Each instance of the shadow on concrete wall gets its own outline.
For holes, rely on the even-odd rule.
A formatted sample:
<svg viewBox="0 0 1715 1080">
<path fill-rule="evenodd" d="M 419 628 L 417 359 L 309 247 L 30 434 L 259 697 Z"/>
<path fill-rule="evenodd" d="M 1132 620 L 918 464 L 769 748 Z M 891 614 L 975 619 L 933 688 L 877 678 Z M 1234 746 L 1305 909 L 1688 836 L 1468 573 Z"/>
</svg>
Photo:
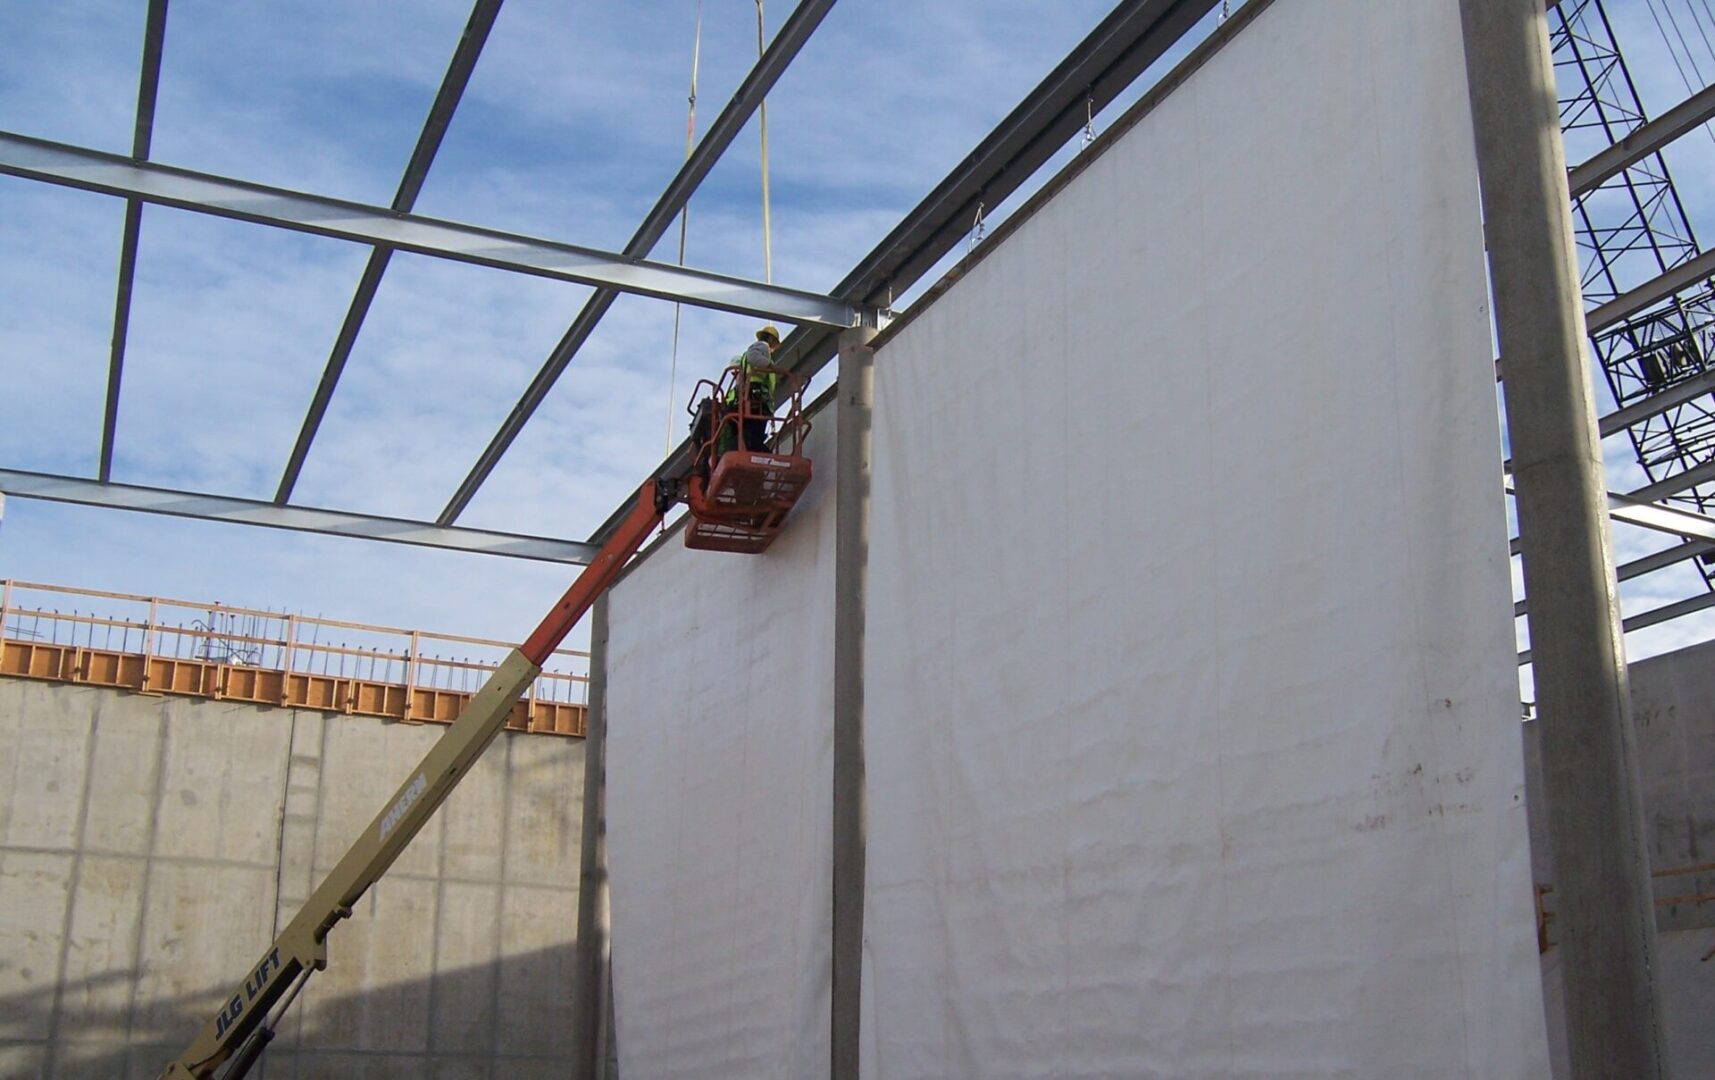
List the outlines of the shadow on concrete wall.
<svg viewBox="0 0 1715 1080">
<path fill-rule="evenodd" d="M 361 1077 L 377 1080 L 565 1077 L 573 1059 L 571 982 L 574 946 L 565 944 L 352 994 L 315 998 L 316 975 L 279 1028 L 276 1039 L 250 1077 L 259 1080 Z M 59 1030 L 54 1031 L 55 995 L 52 990 L 0 996 L 0 1076 L 152 1080 L 186 1046 L 212 1014 L 207 1003 L 225 989 L 210 987 L 172 998 L 129 1001 L 136 972 L 111 971 L 63 986 Z M 48 1032 L 47 1038 L 18 1038 L 27 1032 Z"/>
</svg>

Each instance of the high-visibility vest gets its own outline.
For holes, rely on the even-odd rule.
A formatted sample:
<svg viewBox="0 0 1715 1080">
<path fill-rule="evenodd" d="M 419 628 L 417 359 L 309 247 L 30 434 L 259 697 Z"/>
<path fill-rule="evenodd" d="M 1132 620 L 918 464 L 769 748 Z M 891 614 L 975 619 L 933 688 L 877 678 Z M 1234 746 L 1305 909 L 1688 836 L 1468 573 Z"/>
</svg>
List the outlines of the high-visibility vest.
<svg viewBox="0 0 1715 1080">
<path fill-rule="evenodd" d="M 748 351 L 734 358 L 733 364 L 740 369 L 741 377 L 740 382 L 752 389 L 760 388 L 766 391 L 769 400 L 772 404 L 778 381 L 778 374 L 771 370 L 760 370 L 750 362 Z M 728 402 L 736 401 L 737 385 L 728 393 Z"/>
</svg>

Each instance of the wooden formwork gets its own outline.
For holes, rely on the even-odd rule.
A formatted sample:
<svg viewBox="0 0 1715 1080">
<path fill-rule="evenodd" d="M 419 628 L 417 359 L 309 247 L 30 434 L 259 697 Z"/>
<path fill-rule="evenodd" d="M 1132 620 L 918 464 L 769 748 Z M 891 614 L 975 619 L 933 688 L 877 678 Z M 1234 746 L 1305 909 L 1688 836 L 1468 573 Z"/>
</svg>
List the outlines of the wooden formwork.
<svg viewBox="0 0 1715 1080">
<path fill-rule="evenodd" d="M 201 637 L 226 643 L 258 643 L 274 649 L 279 662 L 269 665 L 208 657 L 161 655 L 156 646 L 164 635 L 184 632 L 157 622 L 159 608 L 171 605 L 212 612 L 246 612 L 237 608 L 0 581 L 0 675 L 112 688 L 146 694 L 176 695 L 376 717 L 408 723 L 451 724 L 465 708 L 474 691 L 429 684 L 425 668 L 462 669 L 480 685 L 493 663 L 423 658 L 419 644 L 424 639 L 504 648 L 504 642 L 278 615 L 287 630 L 277 639 L 207 630 Z M 298 622 L 399 636 L 405 647 L 384 657 L 403 668 L 404 681 L 306 671 L 315 657 L 331 654 L 370 658 L 372 671 L 379 652 L 300 640 Z M 515 704 L 508 730 L 579 737 L 585 733 L 586 705 L 537 694 L 535 687 Z M 129 620 L 17 606 L 13 588 L 61 592 L 80 597 L 115 599 L 150 605 L 147 620 Z M 137 648 L 118 649 L 30 639 L 15 631 L 19 615 L 74 627 L 82 627 L 92 641 L 97 627 L 139 631 Z M 543 679 L 583 683 L 584 676 L 550 672 Z M 586 655 L 567 650 L 568 657 Z"/>
</svg>

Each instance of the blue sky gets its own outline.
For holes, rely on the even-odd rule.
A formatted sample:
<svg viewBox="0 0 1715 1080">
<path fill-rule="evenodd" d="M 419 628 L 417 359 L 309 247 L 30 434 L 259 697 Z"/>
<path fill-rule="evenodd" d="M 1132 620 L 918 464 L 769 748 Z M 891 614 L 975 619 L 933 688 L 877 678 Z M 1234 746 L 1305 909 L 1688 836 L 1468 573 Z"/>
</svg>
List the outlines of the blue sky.
<svg viewBox="0 0 1715 1080">
<path fill-rule="evenodd" d="M 769 99 L 774 279 L 813 290 L 828 290 L 1111 8 L 1111 0 L 944 0 L 930 5 L 841 0 Z M 270 498 L 368 252 L 360 246 L 150 206 L 145 212 L 115 462 L 118 481 Z M 507 0 L 416 207 L 417 212 L 603 248 L 621 248 L 682 158 L 695 1 Z M 378 204 L 388 203 L 470 9 L 466 0 L 427 0 L 409 5 L 308 0 L 172 0 L 152 156 L 163 163 Z M 427 519 L 437 513 L 587 296 L 583 287 L 396 254 L 294 495 L 303 503 Z M 570 568 L 10 499 L 0 537 L 0 576 L 248 605 L 504 638 L 521 635 L 571 578 Z M 91 476 L 97 459 L 123 202 L 113 199 L 0 177 L 0 464 Z M 652 299 L 621 298 L 461 520 L 466 525 L 581 538 L 641 480 L 667 442 L 672 306 Z M 140 0 L 0 0 L 0 128 L 123 153 L 129 149 L 145 3 Z M 753 121 L 692 202 L 688 263 L 745 277 L 762 277 L 757 137 Z M 705 0 L 698 130 L 715 117 L 756 57 L 753 0 Z M 1647 105 L 1656 114 L 1687 92 L 1644 0 L 1608 2 Z M 750 336 L 753 319 L 685 309 L 672 409 Z M 1677 145 L 1670 159 L 1694 219 L 1715 231 L 1714 140 L 1700 133 Z M 1694 586 L 1681 573 L 1628 590 L 1628 611 L 1687 595 Z M 1646 652 L 1710 636 L 1702 621 L 1688 620 L 1635 643 Z M 1620 533 L 1622 562 L 1662 541 Z M 771 35 L 791 9 L 785 0 L 766 4 Z M 1623 441 L 1608 444 L 1619 480 L 1627 477 Z M 1713 50 L 1691 78 L 1715 77 Z M 674 231 L 655 254 L 671 259 Z"/>
<path fill-rule="evenodd" d="M 926 5 L 908 15 L 880 0 L 840 2 L 769 100 L 774 280 L 828 290 L 1107 12 L 1106 0 Z M 360 246 L 153 207 L 145 211 L 115 462 L 116 480 L 269 498 L 367 255 Z M 682 160 L 695 0 L 622 4 L 507 0 L 418 202 L 418 212 L 599 247 L 621 247 Z M 173 2 L 170 11 L 152 157 L 165 163 L 375 203 L 389 201 L 470 9 L 465 1 L 400 4 Z M 435 516 L 588 294 L 586 288 L 406 255 L 395 255 L 294 496 L 301 503 L 415 517 Z M 0 539 L 0 575 L 505 636 L 522 633 L 571 576 L 566 568 L 11 500 Z M 117 200 L 0 177 L 0 403 L 0 460 L 12 467 L 89 475 L 96 468 L 122 204 Z M 666 445 L 672 306 L 655 300 L 622 298 L 464 516 L 462 524 L 582 538 L 640 481 Z M 4 0 L 0 19 L 0 128 L 120 152 L 129 150 L 144 4 Z M 691 265 L 759 279 L 763 275 L 756 129 L 753 122 L 693 200 L 687 257 Z M 713 119 L 756 58 L 755 7 L 749 0 L 704 0 L 698 130 Z M 750 337 L 754 320 L 686 309 L 674 406 Z M 778 0 L 766 6 L 770 35 L 791 10 Z"/>
</svg>

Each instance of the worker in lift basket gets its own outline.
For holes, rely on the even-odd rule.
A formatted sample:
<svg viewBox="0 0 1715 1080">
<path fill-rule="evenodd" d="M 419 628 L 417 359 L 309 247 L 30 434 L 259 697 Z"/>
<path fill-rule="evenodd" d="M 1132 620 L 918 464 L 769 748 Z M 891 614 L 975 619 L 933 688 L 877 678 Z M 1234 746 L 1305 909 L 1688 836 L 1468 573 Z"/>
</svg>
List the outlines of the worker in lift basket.
<svg viewBox="0 0 1715 1080">
<path fill-rule="evenodd" d="M 780 333 L 774 325 L 766 325 L 756 332 L 756 339 L 737 360 L 740 375 L 728 398 L 728 405 L 737 406 L 737 393 L 747 392 L 752 418 L 743 421 L 743 449 L 759 452 L 765 450 L 768 431 L 768 418 L 772 416 L 775 405 L 774 397 L 779 372 L 772 364 L 772 356 L 780 346 Z"/>
</svg>

